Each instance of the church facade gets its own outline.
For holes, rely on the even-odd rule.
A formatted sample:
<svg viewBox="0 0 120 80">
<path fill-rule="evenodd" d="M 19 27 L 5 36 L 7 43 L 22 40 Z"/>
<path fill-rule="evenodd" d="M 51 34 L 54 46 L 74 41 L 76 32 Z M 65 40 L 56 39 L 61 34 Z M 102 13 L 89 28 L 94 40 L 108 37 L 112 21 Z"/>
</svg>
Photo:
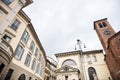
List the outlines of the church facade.
<svg viewBox="0 0 120 80">
<path fill-rule="evenodd" d="M 74 51 L 62 53 L 55 54 L 55 55 L 57 59 L 57 65 L 56 76 L 56 80 L 112 80 L 111 76 L 110 75 L 109 71 L 104 60 L 103 50 L 96 50 L 81 52 L 83 51 L 77 50 L 79 51 Z"/>
</svg>

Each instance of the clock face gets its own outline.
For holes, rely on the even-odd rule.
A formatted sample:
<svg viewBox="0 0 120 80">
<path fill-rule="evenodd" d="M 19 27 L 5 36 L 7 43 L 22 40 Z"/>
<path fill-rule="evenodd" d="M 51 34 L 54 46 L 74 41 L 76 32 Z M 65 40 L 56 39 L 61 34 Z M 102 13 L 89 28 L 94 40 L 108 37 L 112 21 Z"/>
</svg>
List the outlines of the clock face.
<svg viewBox="0 0 120 80">
<path fill-rule="evenodd" d="M 105 30 L 104 33 L 106 35 L 110 35 L 112 33 L 108 30 Z"/>
</svg>

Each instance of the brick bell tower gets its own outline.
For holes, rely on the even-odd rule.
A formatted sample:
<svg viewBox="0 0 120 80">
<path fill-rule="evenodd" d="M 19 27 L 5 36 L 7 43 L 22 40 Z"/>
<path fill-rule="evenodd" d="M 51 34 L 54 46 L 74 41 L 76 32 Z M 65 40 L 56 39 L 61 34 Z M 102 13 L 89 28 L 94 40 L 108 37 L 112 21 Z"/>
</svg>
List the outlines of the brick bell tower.
<svg viewBox="0 0 120 80">
<path fill-rule="evenodd" d="M 119 51 L 117 45 L 116 47 L 116 41 L 117 43 L 116 38 L 117 38 L 116 35 L 117 35 L 115 31 L 114 31 L 112 27 L 107 20 L 107 18 L 105 18 L 100 20 L 94 21 L 94 29 L 95 29 L 100 41 L 101 41 L 101 43 L 103 47 L 106 54 L 105 55 L 105 61 L 110 71 L 111 77 L 112 75 L 113 80 L 120 80 L 120 60 L 119 62 L 120 57 L 120 54 L 119 56 L 119 60 L 118 58 L 115 58 L 118 57 L 118 55 L 116 56 L 115 57 L 116 54 L 120 53 L 120 50 L 119 52 L 120 48 Z M 117 52 L 119 53 L 115 53 L 116 52 Z M 119 46 L 120 47 L 120 43 Z M 114 46 L 114 50 L 113 48 Z"/>
</svg>

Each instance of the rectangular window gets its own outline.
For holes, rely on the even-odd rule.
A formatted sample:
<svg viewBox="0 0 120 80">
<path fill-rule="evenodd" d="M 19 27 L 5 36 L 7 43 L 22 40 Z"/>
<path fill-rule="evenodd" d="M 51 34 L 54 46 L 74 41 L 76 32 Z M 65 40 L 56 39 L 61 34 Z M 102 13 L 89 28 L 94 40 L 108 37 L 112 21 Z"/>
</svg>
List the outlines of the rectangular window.
<svg viewBox="0 0 120 80">
<path fill-rule="evenodd" d="M 19 44 L 15 52 L 15 58 L 18 58 L 16 59 L 21 60 L 22 54 L 23 56 L 24 48 L 20 45 Z"/>
<path fill-rule="evenodd" d="M 13 23 L 12 22 L 11 28 L 16 31 L 17 30 L 20 23 L 21 22 L 16 19 Z"/>
<path fill-rule="evenodd" d="M 38 54 L 38 48 L 36 48 L 34 56 L 35 54 L 36 58 Z"/>
<path fill-rule="evenodd" d="M 14 70 L 13 69 L 9 69 L 9 70 L 4 80 L 10 80 L 10 79 L 12 75 Z"/>
<path fill-rule="evenodd" d="M 31 68 L 33 70 L 35 70 L 36 62 L 37 61 L 33 60 Z"/>
<path fill-rule="evenodd" d="M 87 56 L 87 60 L 88 64 L 92 64 L 91 59 L 91 58 L 88 54 Z"/>
<path fill-rule="evenodd" d="M 65 76 L 65 80 L 68 80 L 68 76 Z"/>
<path fill-rule="evenodd" d="M 44 70 L 42 66 L 41 64 L 40 69 L 40 73 L 39 73 L 41 76 L 45 73 L 43 72 Z"/>
<path fill-rule="evenodd" d="M 32 41 L 30 45 L 30 49 L 33 53 L 35 45 L 33 41 Z"/>
<path fill-rule="evenodd" d="M 29 80 L 32 80 L 32 77 L 29 77 Z"/>
<path fill-rule="evenodd" d="M 22 41 L 26 44 L 29 38 L 29 34 L 25 29 L 25 33 L 24 31 L 22 38 Z"/>
<path fill-rule="evenodd" d="M 28 53 L 24 64 L 27 66 L 29 66 L 31 61 L 31 57 Z"/>
<path fill-rule="evenodd" d="M 12 41 L 11 40 L 11 36 L 10 38 L 9 36 L 5 34 L 3 37 L 4 40 L 8 42 Z"/>
<path fill-rule="evenodd" d="M 96 62 L 97 62 L 97 60 L 96 55 L 93 55 L 93 61 Z"/>
<path fill-rule="evenodd" d="M 0 0 L 2 1 L 6 4 L 8 5 L 12 3 L 14 0 Z"/>
<path fill-rule="evenodd" d="M 40 65 L 41 64 L 38 64 L 36 69 L 36 73 L 39 73 Z"/>
<path fill-rule="evenodd" d="M 3 63 L 1 64 L 0 65 L 0 74 L 5 66 Z"/>
<path fill-rule="evenodd" d="M 39 52 L 38 54 L 38 59 L 41 63 L 41 56 L 42 56 Z"/>
<path fill-rule="evenodd" d="M 82 57 L 82 61 L 84 64 L 85 60 L 84 56 L 82 56 Z"/>
</svg>

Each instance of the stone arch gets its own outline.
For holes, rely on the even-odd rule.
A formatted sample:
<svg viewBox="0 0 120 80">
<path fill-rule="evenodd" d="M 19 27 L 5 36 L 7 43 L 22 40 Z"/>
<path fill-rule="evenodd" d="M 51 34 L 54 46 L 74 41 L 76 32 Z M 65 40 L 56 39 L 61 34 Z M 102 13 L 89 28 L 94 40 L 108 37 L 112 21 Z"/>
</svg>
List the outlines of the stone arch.
<svg viewBox="0 0 120 80">
<path fill-rule="evenodd" d="M 25 80 L 26 78 L 25 74 L 21 74 L 18 79 L 19 80 Z"/>
<path fill-rule="evenodd" d="M 76 62 L 75 61 L 71 59 L 68 59 L 64 61 L 61 66 L 66 66 L 64 65 L 73 66 L 77 66 Z"/>
<path fill-rule="evenodd" d="M 91 67 L 89 67 L 88 70 L 89 79 L 92 80 L 98 80 L 98 79 L 95 68 Z"/>
</svg>

